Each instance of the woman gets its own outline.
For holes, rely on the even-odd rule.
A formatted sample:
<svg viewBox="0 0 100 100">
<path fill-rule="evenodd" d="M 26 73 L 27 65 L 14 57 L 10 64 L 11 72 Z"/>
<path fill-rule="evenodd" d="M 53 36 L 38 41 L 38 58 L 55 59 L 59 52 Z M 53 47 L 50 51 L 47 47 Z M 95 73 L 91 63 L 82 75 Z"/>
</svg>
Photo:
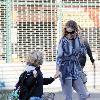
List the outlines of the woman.
<svg viewBox="0 0 100 100">
<path fill-rule="evenodd" d="M 78 35 L 78 27 L 76 22 L 72 20 L 71 20 L 67 22 L 64 29 L 64 33 L 61 39 L 60 40 L 58 47 L 57 54 L 56 65 L 57 69 L 55 77 L 60 76 L 61 83 L 63 94 L 64 92 L 65 100 L 72 100 L 72 86 L 78 94 L 79 96 L 79 100 L 87 100 L 87 97 L 85 88 L 81 79 L 80 76 L 79 69 L 80 71 L 81 67 L 79 63 L 78 57 L 80 54 L 84 54 L 86 53 L 86 49 L 84 45 L 81 41 Z"/>
</svg>

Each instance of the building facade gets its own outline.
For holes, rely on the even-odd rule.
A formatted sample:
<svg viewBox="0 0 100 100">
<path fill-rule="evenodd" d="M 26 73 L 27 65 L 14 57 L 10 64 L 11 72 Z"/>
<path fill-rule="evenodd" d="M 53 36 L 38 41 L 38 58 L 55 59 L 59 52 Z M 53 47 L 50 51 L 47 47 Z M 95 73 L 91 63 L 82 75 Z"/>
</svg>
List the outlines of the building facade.
<svg viewBox="0 0 100 100">
<path fill-rule="evenodd" d="M 94 0 L 10 0 L 2 0 L 0 4 L 0 32 L 1 36 L 0 45 L 2 52 L 0 53 L 1 57 L 0 60 L 4 62 L 24 62 L 26 57 L 28 53 L 34 49 L 38 49 L 43 51 L 44 53 L 44 60 L 48 62 L 57 60 L 56 59 L 56 50 L 57 44 L 59 40 L 62 35 L 63 27 L 65 23 L 66 22 L 71 19 L 75 20 L 82 28 L 83 30 L 82 35 L 87 38 L 94 55 L 95 55 L 97 60 L 100 60 L 100 13 L 100 9 L 99 5 L 100 1 Z"/>
</svg>

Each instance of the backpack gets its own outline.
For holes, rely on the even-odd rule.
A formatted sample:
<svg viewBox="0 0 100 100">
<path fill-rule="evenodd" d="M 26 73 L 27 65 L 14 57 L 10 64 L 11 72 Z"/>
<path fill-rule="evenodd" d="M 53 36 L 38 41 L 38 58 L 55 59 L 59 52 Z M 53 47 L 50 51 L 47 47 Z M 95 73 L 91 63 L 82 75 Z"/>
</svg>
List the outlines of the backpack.
<svg viewBox="0 0 100 100">
<path fill-rule="evenodd" d="M 20 75 L 19 80 L 18 88 L 19 92 L 18 90 L 19 98 L 19 99 L 24 100 L 28 100 L 30 98 L 32 90 L 35 88 L 36 84 L 36 78 L 34 76 L 33 71 L 28 72 L 26 71 L 25 71 Z"/>
</svg>

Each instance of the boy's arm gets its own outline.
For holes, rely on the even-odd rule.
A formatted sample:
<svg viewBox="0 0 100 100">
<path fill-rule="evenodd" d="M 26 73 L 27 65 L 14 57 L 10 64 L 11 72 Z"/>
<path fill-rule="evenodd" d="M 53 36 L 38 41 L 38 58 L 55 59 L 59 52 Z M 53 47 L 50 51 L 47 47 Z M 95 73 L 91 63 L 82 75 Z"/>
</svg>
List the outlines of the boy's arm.
<svg viewBox="0 0 100 100">
<path fill-rule="evenodd" d="M 49 78 L 43 78 L 43 85 L 47 85 L 52 83 L 54 80 L 55 79 L 51 77 Z"/>
</svg>

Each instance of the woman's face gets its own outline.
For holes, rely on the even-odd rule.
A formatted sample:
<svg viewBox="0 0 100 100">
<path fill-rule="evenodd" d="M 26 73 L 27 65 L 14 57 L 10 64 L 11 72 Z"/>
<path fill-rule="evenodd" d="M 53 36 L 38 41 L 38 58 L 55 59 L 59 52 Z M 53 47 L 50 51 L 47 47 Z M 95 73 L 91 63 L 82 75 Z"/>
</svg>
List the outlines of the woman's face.
<svg viewBox="0 0 100 100">
<path fill-rule="evenodd" d="M 69 40 L 74 40 L 77 36 L 77 35 L 76 31 L 70 28 L 71 29 L 66 29 L 67 37 Z"/>
</svg>

